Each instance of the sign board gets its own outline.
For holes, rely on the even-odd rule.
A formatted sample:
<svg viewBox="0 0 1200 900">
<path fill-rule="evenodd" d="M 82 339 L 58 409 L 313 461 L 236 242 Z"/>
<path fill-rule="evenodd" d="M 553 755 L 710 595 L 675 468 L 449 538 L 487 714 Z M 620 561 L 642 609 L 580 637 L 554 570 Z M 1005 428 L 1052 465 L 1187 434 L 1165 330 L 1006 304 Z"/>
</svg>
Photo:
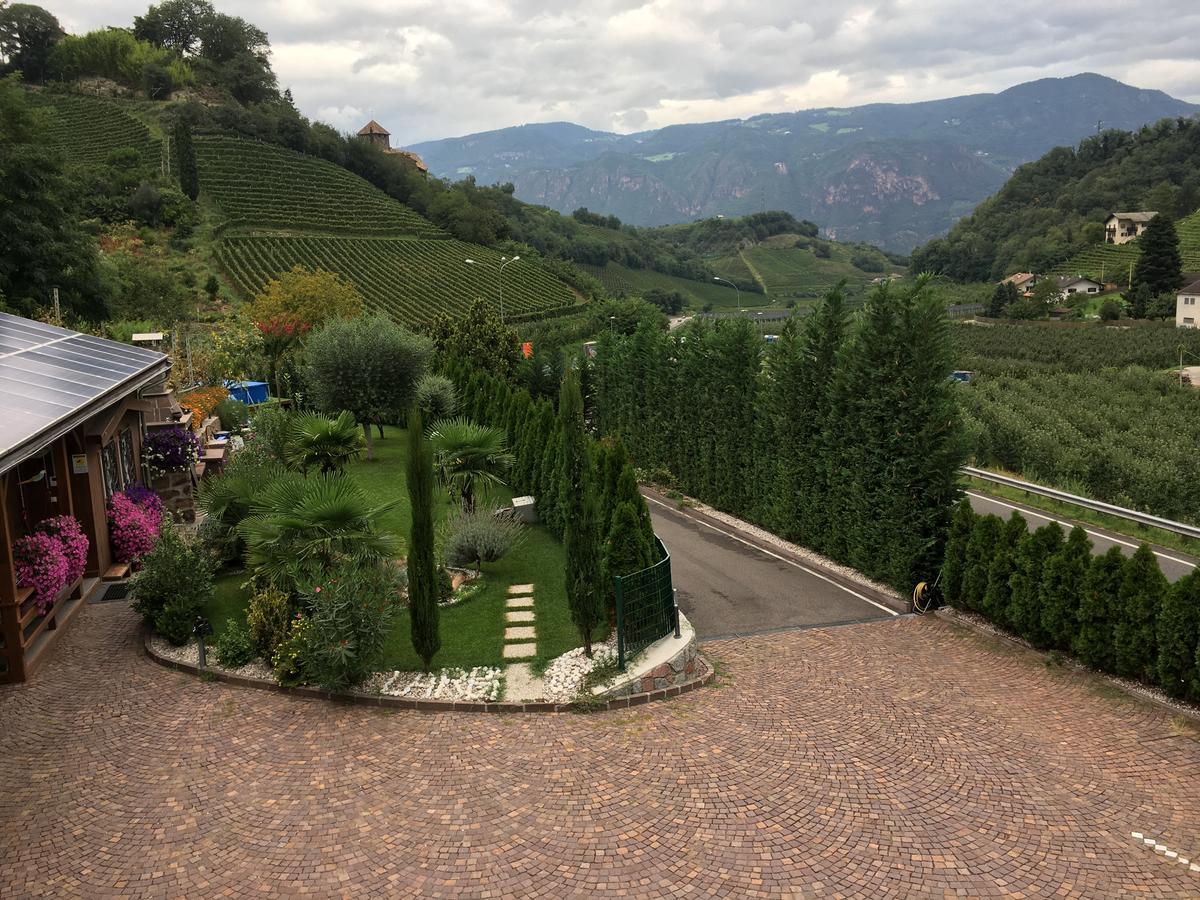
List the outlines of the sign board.
<svg viewBox="0 0 1200 900">
<path fill-rule="evenodd" d="M 72 469 L 74 474 L 87 474 L 88 470 L 87 456 L 84 454 L 71 454 Z"/>
</svg>

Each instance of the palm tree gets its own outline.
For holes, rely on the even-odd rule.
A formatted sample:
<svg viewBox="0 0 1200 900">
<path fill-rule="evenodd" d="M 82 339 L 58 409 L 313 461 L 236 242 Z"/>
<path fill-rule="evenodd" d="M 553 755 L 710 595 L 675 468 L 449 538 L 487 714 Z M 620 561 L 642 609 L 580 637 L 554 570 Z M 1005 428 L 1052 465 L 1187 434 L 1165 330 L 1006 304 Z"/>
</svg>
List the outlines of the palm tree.
<svg viewBox="0 0 1200 900">
<path fill-rule="evenodd" d="M 349 475 L 337 473 L 313 480 L 289 471 L 261 490 L 251 501 L 251 515 L 238 524 L 238 532 L 246 542 L 248 568 L 278 585 L 295 584 L 305 578 L 316 576 L 342 562 L 368 562 L 392 559 L 398 551 L 395 538 L 379 530 L 380 516 L 399 502 L 399 498 L 375 507 L 365 492 Z"/>
<path fill-rule="evenodd" d="M 236 526 L 250 514 L 255 496 L 267 486 L 288 472 L 282 465 L 272 460 L 261 459 L 250 453 L 238 454 L 237 464 L 217 476 L 204 478 L 200 483 L 196 499 L 197 504 L 205 514 L 206 527 L 218 536 L 223 561 L 231 561 L 243 556 L 245 546 Z"/>
<path fill-rule="evenodd" d="M 316 414 L 306 414 L 297 417 L 293 423 L 289 438 L 288 461 L 306 474 L 312 466 L 318 466 L 324 475 L 342 471 L 348 463 L 358 459 L 366 443 L 351 412 L 343 410 L 335 419 Z"/>
<path fill-rule="evenodd" d="M 435 454 L 435 466 L 444 485 L 459 496 L 463 513 L 470 513 L 474 510 L 477 486 L 487 487 L 505 484 L 503 478 L 512 466 L 513 457 L 507 450 L 505 432 L 501 429 L 479 425 L 464 417 L 441 419 L 433 425 L 429 435 Z"/>
</svg>

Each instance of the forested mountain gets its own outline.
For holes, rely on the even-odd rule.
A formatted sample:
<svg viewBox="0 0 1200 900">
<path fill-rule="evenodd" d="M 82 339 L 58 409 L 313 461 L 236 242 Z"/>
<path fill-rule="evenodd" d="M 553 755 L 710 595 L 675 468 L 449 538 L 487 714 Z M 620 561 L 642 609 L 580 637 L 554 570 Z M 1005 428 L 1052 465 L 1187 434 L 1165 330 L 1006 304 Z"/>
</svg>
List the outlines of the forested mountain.
<svg viewBox="0 0 1200 900">
<path fill-rule="evenodd" d="M 445 177 L 474 176 L 479 183 L 512 183 L 519 198 L 565 212 L 583 206 L 640 225 L 661 225 L 721 214 L 738 215 L 776 207 L 821 223 L 831 237 L 869 242 L 904 252 L 940 233 L 1001 186 L 1016 167 L 1059 145 L 1072 145 L 1097 129 L 1098 121 L 1109 128 L 1134 129 L 1166 117 L 1190 116 L 1200 108 L 1155 91 L 1138 89 L 1098 75 L 1084 74 L 1068 78 L 1035 80 L 996 94 L 980 94 L 912 104 L 878 104 L 842 109 L 818 109 L 618 135 L 564 123 L 528 125 L 414 145 L 433 171 Z"/>
<path fill-rule="evenodd" d="M 1047 272 L 1083 250 L 1102 245 L 1105 218 L 1113 211 L 1150 210 L 1169 213 L 1179 220 L 1200 208 L 1200 119 L 1167 119 L 1134 132 L 1111 130 L 1083 140 L 1076 148 L 1058 147 L 1035 162 L 1020 167 L 998 193 L 953 227 L 947 236 L 930 242 L 913 253 L 914 268 L 939 272 L 962 281 L 994 280 L 1016 271 Z"/>
</svg>

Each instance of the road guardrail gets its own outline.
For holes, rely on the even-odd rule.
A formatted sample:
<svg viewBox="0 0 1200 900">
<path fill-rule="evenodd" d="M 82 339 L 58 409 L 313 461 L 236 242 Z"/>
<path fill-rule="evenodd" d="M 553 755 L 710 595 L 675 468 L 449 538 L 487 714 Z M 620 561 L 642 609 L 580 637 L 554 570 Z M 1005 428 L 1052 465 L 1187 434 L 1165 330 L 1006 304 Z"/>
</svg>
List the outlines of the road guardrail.
<svg viewBox="0 0 1200 900">
<path fill-rule="evenodd" d="M 1135 510 L 1128 509 L 1015 478 L 972 467 L 963 467 L 961 471 L 976 478 L 1095 511 L 1200 540 L 1200 527 L 1162 518 Z"/>
</svg>

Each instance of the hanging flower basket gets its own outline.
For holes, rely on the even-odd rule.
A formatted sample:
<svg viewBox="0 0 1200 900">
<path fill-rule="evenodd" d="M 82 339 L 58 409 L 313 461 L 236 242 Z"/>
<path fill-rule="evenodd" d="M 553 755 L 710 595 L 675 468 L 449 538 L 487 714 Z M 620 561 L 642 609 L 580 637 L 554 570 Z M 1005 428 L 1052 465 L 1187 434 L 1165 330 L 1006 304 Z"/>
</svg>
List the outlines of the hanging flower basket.
<svg viewBox="0 0 1200 900">
<path fill-rule="evenodd" d="M 71 516 L 59 516 L 40 522 L 34 532 L 19 539 L 13 545 L 15 565 L 19 586 L 33 588 L 33 599 L 40 614 L 47 614 L 62 591 L 81 578 L 86 567 L 89 542 L 79 522 Z"/>
<path fill-rule="evenodd" d="M 148 472 L 153 476 L 190 470 L 198 461 L 201 447 L 199 438 L 194 434 L 178 426 L 174 426 L 156 430 L 147 434 L 142 446 L 142 460 Z"/>
</svg>

